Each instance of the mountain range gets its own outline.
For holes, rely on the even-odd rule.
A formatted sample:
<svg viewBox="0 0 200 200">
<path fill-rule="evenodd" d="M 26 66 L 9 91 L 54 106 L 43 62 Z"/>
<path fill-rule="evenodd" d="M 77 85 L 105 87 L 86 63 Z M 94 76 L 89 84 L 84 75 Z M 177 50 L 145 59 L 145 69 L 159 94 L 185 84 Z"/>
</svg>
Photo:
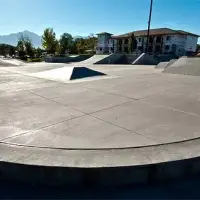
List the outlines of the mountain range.
<svg viewBox="0 0 200 200">
<path fill-rule="evenodd" d="M 15 46 L 17 45 L 18 41 L 19 37 L 20 39 L 21 33 L 24 36 L 28 36 L 32 41 L 33 46 L 36 47 L 41 47 L 42 45 L 41 43 L 41 39 L 42 37 L 32 32 L 25 30 L 26 31 L 16 33 L 12 33 L 8 35 L 0 35 L 0 44 L 9 44 Z"/>
<path fill-rule="evenodd" d="M 41 42 L 42 36 L 39 36 L 38 34 L 25 30 L 26 31 L 16 33 L 12 33 L 8 35 L 0 35 L 0 44 L 7 44 L 15 46 L 17 46 L 18 40 L 19 39 L 21 35 L 26 36 L 27 36 L 31 39 L 33 46 L 37 48 L 38 47 L 42 48 L 42 44 Z M 88 37 L 86 37 L 77 35 L 77 36 L 72 37 L 75 39 L 78 38 L 82 38 L 84 39 Z"/>
</svg>

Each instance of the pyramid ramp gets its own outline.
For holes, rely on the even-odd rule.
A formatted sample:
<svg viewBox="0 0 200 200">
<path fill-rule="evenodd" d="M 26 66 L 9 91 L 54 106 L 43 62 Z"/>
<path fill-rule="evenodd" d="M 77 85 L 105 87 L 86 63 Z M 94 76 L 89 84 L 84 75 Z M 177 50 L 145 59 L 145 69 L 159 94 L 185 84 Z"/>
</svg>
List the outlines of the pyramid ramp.
<svg viewBox="0 0 200 200">
<path fill-rule="evenodd" d="M 30 74 L 35 77 L 43 78 L 51 80 L 62 81 L 68 81 L 80 79 L 92 77 L 99 76 L 107 75 L 101 72 L 97 71 L 96 71 L 86 67 L 65 67 L 61 68 L 45 71 L 37 73 Z"/>
<path fill-rule="evenodd" d="M 166 68 L 163 72 L 165 73 L 178 74 L 189 75 L 196 76 L 200 76 L 200 58 L 193 58 L 181 57 L 170 66 Z"/>
</svg>

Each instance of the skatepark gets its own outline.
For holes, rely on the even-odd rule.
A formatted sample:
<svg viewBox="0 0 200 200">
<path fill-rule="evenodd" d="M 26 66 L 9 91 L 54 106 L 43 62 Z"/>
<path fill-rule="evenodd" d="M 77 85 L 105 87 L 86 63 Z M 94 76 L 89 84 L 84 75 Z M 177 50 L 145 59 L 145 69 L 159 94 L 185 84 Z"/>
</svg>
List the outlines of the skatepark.
<svg viewBox="0 0 200 200">
<path fill-rule="evenodd" d="M 1 108 L 0 133 L 0 146 L 1 150 L 0 167 L 1 180 L 17 180 L 17 181 L 51 185 L 77 185 L 88 184 L 107 185 L 145 184 L 190 176 L 199 173 L 200 121 L 200 108 L 199 97 L 200 93 L 199 58 L 182 58 L 171 62 L 162 64 L 158 67 L 154 65 L 134 65 L 94 64 L 92 60 L 69 64 L 55 63 L 36 63 L 32 64 L 22 63 L 16 61 L 8 62 L 4 60 L 0 60 L 0 104 Z"/>
</svg>

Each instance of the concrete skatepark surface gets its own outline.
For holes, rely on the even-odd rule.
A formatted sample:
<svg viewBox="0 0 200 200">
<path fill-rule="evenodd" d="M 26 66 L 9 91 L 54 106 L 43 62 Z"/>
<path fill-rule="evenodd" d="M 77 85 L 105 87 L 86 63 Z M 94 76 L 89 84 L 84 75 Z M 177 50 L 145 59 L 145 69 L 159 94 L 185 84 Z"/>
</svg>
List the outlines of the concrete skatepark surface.
<svg viewBox="0 0 200 200">
<path fill-rule="evenodd" d="M 109 75 L 109 79 L 96 78 L 92 80 L 84 79 L 80 82 L 75 82 L 70 84 L 60 81 L 52 74 L 51 81 L 44 77 L 35 77 L 35 73 L 45 72 L 52 69 L 53 65 L 45 64 L 34 64 L 28 66 L 0 68 L 0 105 L 1 109 L 0 132 L 0 146 L 1 150 L 0 165 L 1 179 L 14 179 L 23 181 L 40 182 L 47 184 L 73 184 L 77 185 L 87 183 L 91 184 L 116 185 L 135 183 L 144 183 L 182 177 L 199 172 L 200 122 L 199 89 L 200 77 L 178 75 L 163 73 L 153 66 L 113 65 L 90 65 L 91 69 Z M 57 70 L 62 69 L 61 65 L 54 65 Z M 23 176 L 20 172 L 24 172 Z"/>
</svg>

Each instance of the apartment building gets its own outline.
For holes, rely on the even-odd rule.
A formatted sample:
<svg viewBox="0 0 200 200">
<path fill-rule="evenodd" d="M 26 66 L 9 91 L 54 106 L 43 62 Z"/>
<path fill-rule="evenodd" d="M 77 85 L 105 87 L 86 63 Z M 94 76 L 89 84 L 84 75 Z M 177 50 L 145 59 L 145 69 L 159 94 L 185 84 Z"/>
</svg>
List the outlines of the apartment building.
<svg viewBox="0 0 200 200">
<path fill-rule="evenodd" d="M 177 55 L 185 55 L 186 52 L 191 51 L 189 52 L 194 52 L 196 51 L 197 43 L 199 35 L 180 30 L 174 30 L 167 28 L 160 28 L 156 29 L 151 29 L 149 35 L 149 39 L 148 52 L 151 53 L 169 53 L 173 52 Z M 140 52 L 144 52 L 146 51 L 147 41 L 147 30 L 139 30 L 116 36 L 114 36 L 110 33 L 105 32 L 97 34 L 98 36 L 98 41 L 96 49 L 96 53 L 99 54 L 114 53 L 112 52 L 121 53 L 129 53 L 128 50 L 128 42 L 131 35 L 134 34 L 135 37 L 137 41 L 137 48 L 136 50 Z"/>
</svg>

